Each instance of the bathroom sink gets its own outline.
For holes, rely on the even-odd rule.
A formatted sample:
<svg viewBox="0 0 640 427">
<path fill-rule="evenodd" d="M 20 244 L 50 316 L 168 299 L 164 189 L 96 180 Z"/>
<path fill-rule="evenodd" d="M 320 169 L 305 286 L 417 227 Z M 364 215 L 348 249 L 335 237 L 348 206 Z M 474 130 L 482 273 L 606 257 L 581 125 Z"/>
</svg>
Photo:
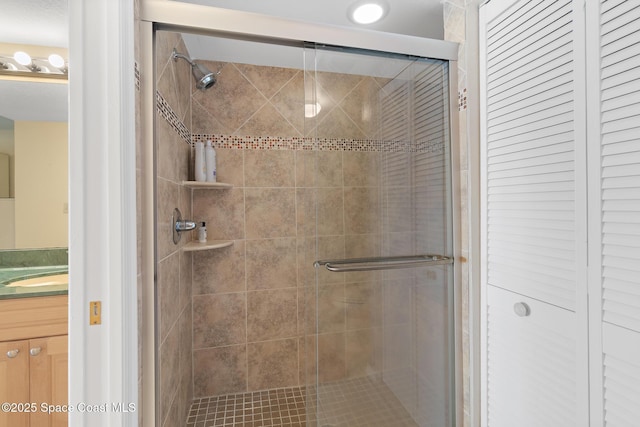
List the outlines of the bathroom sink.
<svg viewBox="0 0 640 427">
<path fill-rule="evenodd" d="M 31 288 L 49 286 L 53 286 L 68 285 L 68 274 L 57 274 L 55 275 L 50 275 L 20 280 L 11 283 L 6 286 L 8 288 Z"/>
</svg>

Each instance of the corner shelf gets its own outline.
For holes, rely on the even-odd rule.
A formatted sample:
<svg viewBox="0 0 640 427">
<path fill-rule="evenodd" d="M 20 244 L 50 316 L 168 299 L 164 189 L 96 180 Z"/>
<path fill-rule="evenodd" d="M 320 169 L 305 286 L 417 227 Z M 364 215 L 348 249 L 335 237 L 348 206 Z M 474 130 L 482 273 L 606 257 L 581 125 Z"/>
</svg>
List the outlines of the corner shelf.
<svg viewBox="0 0 640 427">
<path fill-rule="evenodd" d="M 230 246 L 234 244 L 234 240 L 210 240 L 203 243 L 196 241 L 192 241 L 183 246 L 182 249 L 183 251 L 188 252 L 208 250 L 218 249 Z"/>
<path fill-rule="evenodd" d="M 226 189 L 231 188 L 234 186 L 231 184 L 220 182 L 212 182 L 190 181 L 182 181 L 182 185 L 183 185 L 189 188 L 196 189 Z"/>
</svg>

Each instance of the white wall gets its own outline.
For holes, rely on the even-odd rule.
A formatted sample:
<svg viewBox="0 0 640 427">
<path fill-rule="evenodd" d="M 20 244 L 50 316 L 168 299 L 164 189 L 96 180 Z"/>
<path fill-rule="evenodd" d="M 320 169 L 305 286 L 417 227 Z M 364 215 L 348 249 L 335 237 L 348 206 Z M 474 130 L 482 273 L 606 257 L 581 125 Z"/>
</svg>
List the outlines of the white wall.
<svg viewBox="0 0 640 427">
<path fill-rule="evenodd" d="M 64 247 L 68 246 L 68 215 L 65 211 L 68 201 L 68 124 L 63 122 L 40 122 L 16 121 L 14 126 L 15 146 L 15 248 Z"/>
</svg>

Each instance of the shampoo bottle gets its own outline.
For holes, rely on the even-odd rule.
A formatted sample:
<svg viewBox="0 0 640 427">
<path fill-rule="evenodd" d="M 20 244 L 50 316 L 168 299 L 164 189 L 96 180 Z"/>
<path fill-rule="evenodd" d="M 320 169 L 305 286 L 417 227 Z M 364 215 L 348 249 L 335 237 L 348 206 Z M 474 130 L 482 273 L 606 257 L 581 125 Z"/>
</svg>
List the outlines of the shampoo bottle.
<svg viewBox="0 0 640 427">
<path fill-rule="evenodd" d="M 215 150 L 212 145 L 212 143 L 209 139 L 206 143 L 205 150 L 206 175 L 206 182 L 216 182 L 216 155 Z"/>
<path fill-rule="evenodd" d="M 206 180 L 205 150 L 204 143 L 200 141 L 195 143 L 195 159 L 194 176 L 196 181 L 205 182 Z"/>
<path fill-rule="evenodd" d="M 201 243 L 206 243 L 207 239 L 207 235 L 206 224 L 205 222 L 201 222 L 199 227 L 198 230 L 198 241 Z"/>
</svg>

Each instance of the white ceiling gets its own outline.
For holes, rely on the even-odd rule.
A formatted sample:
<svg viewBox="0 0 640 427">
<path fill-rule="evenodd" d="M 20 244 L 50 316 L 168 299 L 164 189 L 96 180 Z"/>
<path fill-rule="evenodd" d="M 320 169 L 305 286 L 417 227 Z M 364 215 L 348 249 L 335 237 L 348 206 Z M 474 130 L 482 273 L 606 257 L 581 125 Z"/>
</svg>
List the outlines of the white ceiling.
<svg viewBox="0 0 640 427">
<path fill-rule="evenodd" d="M 45 46 L 68 47 L 68 0 L 0 0 L 0 43 L 28 44 Z M 67 121 L 67 96 L 66 85 L 39 83 L 24 83 L 20 85 L 10 81 L 0 81 L 0 115 L 16 120 Z M 357 26 L 347 18 L 347 8 L 357 1 L 329 0 L 306 1 L 294 0 L 181 0 L 191 3 L 253 12 L 318 23 L 345 26 Z M 364 27 L 373 30 L 439 39 L 443 39 L 443 16 L 441 0 L 386 0 L 389 10 L 382 22 Z M 185 38 L 190 51 L 199 52 L 216 51 L 216 47 L 207 47 L 207 39 Z M 193 56 L 202 59 L 217 59 L 204 57 L 203 54 Z"/>
<path fill-rule="evenodd" d="M 354 24 L 348 19 L 347 11 L 352 4 L 362 2 L 358 0 L 318 0 L 314 1 L 284 0 L 178 0 L 187 3 L 198 4 L 258 13 L 317 23 L 366 28 L 373 30 L 437 39 L 443 39 L 443 9 L 441 0 L 381 0 L 388 5 L 388 12 L 384 19 L 377 23 L 364 26 Z"/>
<path fill-rule="evenodd" d="M 0 42 L 9 43 L 63 47 L 68 48 L 68 0 L 1 0 L 0 15 Z"/>
</svg>

